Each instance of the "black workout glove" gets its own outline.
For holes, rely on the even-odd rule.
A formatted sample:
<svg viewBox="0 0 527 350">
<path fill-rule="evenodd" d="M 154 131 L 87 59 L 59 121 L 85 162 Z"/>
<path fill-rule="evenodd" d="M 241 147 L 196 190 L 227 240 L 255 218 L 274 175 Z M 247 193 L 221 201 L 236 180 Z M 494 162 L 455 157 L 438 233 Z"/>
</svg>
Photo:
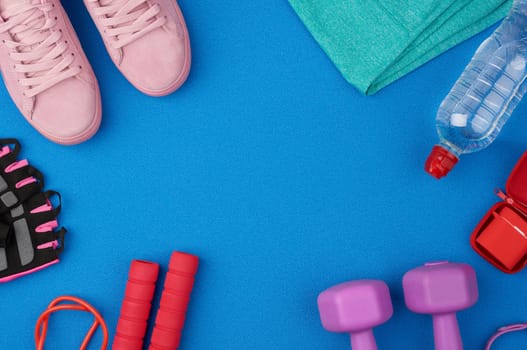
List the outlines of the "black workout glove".
<svg viewBox="0 0 527 350">
<path fill-rule="evenodd" d="M 59 194 L 53 191 L 41 192 L 44 183 L 42 174 L 37 170 L 28 164 L 27 160 L 16 160 L 21 148 L 19 141 L 13 139 L 0 139 L 0 282 L 7 282 L 19 277 L 44 268 L 58 262 L 60 253 L 63 249 L 65 228 L 58 229 L 57 215 L 59 214 L 61 206 L 61 199 Z M 58 205 L 54 207 L 51 200 L 52 197 L 57 197 Z"/>
<path fill-rule="evenodd" d="M 6 247 L 0 247 L 0 282 L 7 282 L 18 277 L 37 271 L 53 264 L 59 262 L 59 255 L 62 251 L 64 246 L 64 236 L 67 231 L 63 228 L 58 229 L 57 215 L 60 211 L 60 204 L 54 208 L 49 198 L 56 196 L 60 202 L 60 195 L 52 191 L 46 191 L 35 195 L 23 203 L 15 207 L 5 214 L 3 220 L 11 229 Z"/>
</svg>

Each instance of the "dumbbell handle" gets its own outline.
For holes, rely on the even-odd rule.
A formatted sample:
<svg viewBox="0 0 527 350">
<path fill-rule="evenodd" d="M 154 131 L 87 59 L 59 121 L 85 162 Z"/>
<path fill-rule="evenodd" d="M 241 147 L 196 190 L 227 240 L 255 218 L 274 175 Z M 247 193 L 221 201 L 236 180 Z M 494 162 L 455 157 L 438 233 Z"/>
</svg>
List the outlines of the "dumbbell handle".
<svg viewBox="0 0 527 350">
<path fill-rule="evenodd" d="M 368 329 L 363 331 L 350 334 L 351 340 L 351 344 L 352 350 L 377 350 L 377 345 L 373 333 L 372 329 Z"/>
<path fill-rule="evenodd" d="M 459 328 L 455 312 L 446 314 L 439 314 L 433 315 L 434 340 L 435 344 L 435 350 L 463 350 L 463 346 Z"/>
<path fill-rule="evenodd" d="M 131 264 L 129 272 L 128 281 L 126 285 L 125 294 L 122 304 L 114 340 L 111 350 L 141 350 L 143 347 L 143 339 L 146 332 L 149 315 L 151 307 L 151 302 L 154 294 L 159 268 L 158 264 L 146 261 L 134 260 Z"/>
<path fill-rule="evenodd" d="M 179 252 L 174 252 L 171 257 L 164 285 L 164 289 L 161 296 L 160 304 L 151 338 L 149 350 L 176 350 L 179 346 L 181 334 L 184 325 L 187 308 L 194 283 L 194 279 L 198 266 L 198 257 L 190 254 Z"/>
</svg>

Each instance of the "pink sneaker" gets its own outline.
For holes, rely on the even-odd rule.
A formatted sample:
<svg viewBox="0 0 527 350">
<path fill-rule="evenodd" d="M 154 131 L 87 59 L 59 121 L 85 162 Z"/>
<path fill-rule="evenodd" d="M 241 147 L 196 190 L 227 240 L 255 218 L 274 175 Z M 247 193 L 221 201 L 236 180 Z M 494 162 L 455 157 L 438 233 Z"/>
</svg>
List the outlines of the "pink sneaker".
<svg viewBox="0 0 527 350">
<path fill-rule="evenodd" d="M 155 96 L 168 95 L 180 87 L 185 81 L 189 73 L 191 57 L 189 36 L 181 10 L 174 0 L 84 0 L 85 4 L 102 36 L 107 49 L 113 61 L 125 77 L 139 90 L 148 95 Z"/>
<path fill-rule="evenodd" d="M 101 102 L 97 81 L 68 18 L 59 0 L 0 0 L 0 67 L 5 84 L 15 104 L 30 124 L 48 139 L 61 144 L 75 144 L 85 141 L 95 134 L 99 127 L 101 119 Z"/>
</svg>

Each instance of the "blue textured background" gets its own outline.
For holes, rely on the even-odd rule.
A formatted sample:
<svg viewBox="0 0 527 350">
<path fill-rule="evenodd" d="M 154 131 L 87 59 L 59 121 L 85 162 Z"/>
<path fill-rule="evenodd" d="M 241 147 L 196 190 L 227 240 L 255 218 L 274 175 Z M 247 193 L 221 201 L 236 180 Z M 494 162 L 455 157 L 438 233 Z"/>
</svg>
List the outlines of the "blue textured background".
<svg viewBox="0 0 527 350">
<path fill-rule="evenodd" d="M 404 272 L 429 260 L 446 259 L 473 264 L 479 276 L 480 300 L 476 306 L 458 315 L 466 349 L 479 349 L 499 325 L 527 320 L 527 271 L 510 276 L 497 271 L 472 251 L 467 240 L 472 230 L 496 199 L 492 189 L 504 185 L 513 165 L 527 147 L 527 106 L 522 104 L 493 146 L 481 153 L 464 156 L 449 177 L 437 182 L 423 172 L 423 163 L 436 140 L 434 125 L 435 111 L 480 42 L 491 33 L 489 29 L 371 97 L 364 97 L 347 84 L 311 37 L 285 0 L 247 1 L 180 0 L 192 39 L 193 65 L 188 82 L 172 96 L 155 100 L 134 90 L 114 68 L 81 1 L 64 3 L 101 84 L 104 117 L 100 131 L 91 141 L 75 147 L 58 146 L 44 139 L 25 122 L 12 104 L 4 88 L 0 89 L 2 136 L 20 138 L 24 156 L 45 173 L 48 187 L 60 191 L 64 199 L 60 220 L 69 230 L 61 264 L 0 287 L 1 349 L 33 349 L 33 326 L 39 314 L 54 297 L 67 293 L 84 297 L 104 313 L 113 337 L 130 261 L 135 257 L 160 262 L 165 273 L 171 250 L 184 250 L 202 257 L 181 346 L 181 350 L 349 349 L 347 336 L 328 333 L 320 325 L 316 303 L 318 293 L 331 285 L 352 279 L 377 278 L 388 281 L 396 309 L 393 318 L 375 331 L 380 349 L 433 349 L 430 317 L 411 313 L 403 304 L 401 279 Z M 87 314 L 61 314 L 52 319 L 48 349 L 76 349 L 91 321 Z M 527 339 L 526 334 L 516 334 L 499 341 L 494 349 L 520 349 Z"/>
</svg>

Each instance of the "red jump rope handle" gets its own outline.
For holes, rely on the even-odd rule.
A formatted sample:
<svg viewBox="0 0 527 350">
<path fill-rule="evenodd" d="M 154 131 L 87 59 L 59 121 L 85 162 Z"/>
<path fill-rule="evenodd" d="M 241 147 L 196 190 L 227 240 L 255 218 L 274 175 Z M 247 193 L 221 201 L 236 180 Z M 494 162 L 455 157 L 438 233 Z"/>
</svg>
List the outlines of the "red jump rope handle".
<svg viewBox="0 0 527 350">
<path fill-rule="evenodd" d="M 155 291 L 155 285 L 158 277 L 159 269 L 159 264 L 146 261 L 134 260 L 131 264 L 123 302 L 122 303 L 120 315 L 114 340 L 112 350 L 142 350 L 144 336 L 146 332 L 152 299 Z"/>
<path fill-rule="evenodd" d="M 174 252 L 171 257 L 162 295 L 151 339 L 149 350 L 174 350 L 178 348 L 185 319 L 186 312 L 194 282 L 194 277 L 197 270 L 199 261 L 198 257 L 193 255 L 179 252 Z"/>
</svg>

